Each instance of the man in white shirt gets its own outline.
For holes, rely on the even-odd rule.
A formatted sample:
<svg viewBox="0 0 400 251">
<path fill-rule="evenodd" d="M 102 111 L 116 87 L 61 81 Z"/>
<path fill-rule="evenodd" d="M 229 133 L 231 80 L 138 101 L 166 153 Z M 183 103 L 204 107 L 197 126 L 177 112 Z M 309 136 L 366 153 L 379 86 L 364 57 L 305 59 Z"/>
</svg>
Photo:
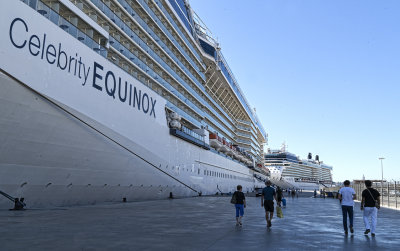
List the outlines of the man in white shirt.
<svg viewBox="0 0 400 251">
<path fill-rule="evenodd" d="M 353 223 L 353 213 L 354 199 L 356 199 L 356 195 L 354 189 L 350 187 L 350 181 L 345 179 L 344 183 L 345 187 L 342 187 L 339 191 L 339 198 L 341 202 L 343 218 L 343 225 L 346 236 L 348 234 L 347 219 L 347 215 L 349 215 L 350 227 L 350 232 L 354 234 Z"/>
</svg>

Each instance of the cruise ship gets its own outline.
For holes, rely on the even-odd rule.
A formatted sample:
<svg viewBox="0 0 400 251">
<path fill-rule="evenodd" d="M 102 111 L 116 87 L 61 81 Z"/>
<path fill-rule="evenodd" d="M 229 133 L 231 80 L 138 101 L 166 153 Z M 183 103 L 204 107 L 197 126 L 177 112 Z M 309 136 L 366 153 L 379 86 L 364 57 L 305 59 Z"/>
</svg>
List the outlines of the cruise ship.
<svg viewBox="0 0 400 251">
<path fill-rule="evenodd" d="M 277 150 L 268 149 L 265 155 L 264 167 L 268 170 L 268 175 L 272 183 L 283 188 L 310 190 L 319 190 L 332 184 L 332 166 L 326 164 L 322 161 L 318 160 L 320 156 L 316 155 L 314 160 L 311 153 L 308 154 L 307 159 L 302 159 L 294 154 L 287 151 L 285 144 L 282 144 L 281 149 Z"/>
<path fill-rule="evenodd" d="M 263 165 L 264 157 L 263 147 L 267 142 L 267 135 L 254 110 L 249 104 L 222 54 L 220 46 L 186 0 L 2 0 L 0 10 L 2 19 L 0 31 L 0 190 L 14 198 L 24 198 L 28 206 L 37 207 L 90 204 L 117 201 L 132 201 L 206 195 L 232 192 L 239 183 L 247 193 L 264 184 L 267 172 Z M 7 198 L 0 196 L 0 206 L 10 205 Z"/>
</svg>

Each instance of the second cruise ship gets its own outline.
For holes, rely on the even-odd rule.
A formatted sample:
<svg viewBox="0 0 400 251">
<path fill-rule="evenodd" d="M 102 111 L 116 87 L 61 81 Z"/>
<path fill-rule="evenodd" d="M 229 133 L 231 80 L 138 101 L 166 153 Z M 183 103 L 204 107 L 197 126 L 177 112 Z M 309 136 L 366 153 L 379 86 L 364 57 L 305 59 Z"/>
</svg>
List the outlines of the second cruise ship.
<svg viewBox="0 0 400 251">
<path fill-rule="evenodd" d="M 320 160 L 318 155 L 316 155 L 314 160 L 311 153 L 308 154 L 307 159 L 302 159 L 294 154 L 287 151 L 284 143 L 280 150 L 273 150 L 269 149 L 265 154 L 265 168 L 268 170 L 270 179 L 274 184 L 283 188 L 289 188 L 309 190 L 319 190 L 324 187 L 330 186 L 332 183 L 332 166 L 326 164 Z"/>
</svg>

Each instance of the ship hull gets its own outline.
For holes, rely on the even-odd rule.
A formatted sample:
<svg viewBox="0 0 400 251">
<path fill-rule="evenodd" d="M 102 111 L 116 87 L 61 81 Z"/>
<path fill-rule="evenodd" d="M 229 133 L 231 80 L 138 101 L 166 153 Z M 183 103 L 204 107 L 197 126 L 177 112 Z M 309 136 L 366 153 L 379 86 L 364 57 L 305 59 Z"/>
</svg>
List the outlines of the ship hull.
<svg viewBox="0 0 400 251">
<path fill-rule="evenodd" d="M 317 183 L 313 182 L 301 182 L 295 181 L 295 178 L 291 177 L 283 177 L 280 175 L 276 174 L 275 176 L 271 176 L 270 181 L 275 185 L 280 187 L 284 189 L 300 189 L 310 191 L 318 190 L 318 191 L 323 187 Z"/>
<path fill-rule="evenodd" d="M 136 134 L 147 134 L 149 138 L 159 137 L 158 145 L 141 145 L 120 135 L 80 113 L 35 92 L 21 83 L 0 73 L 0 124 L 1 128 L 0 133 L 0 189 L 15 197 L 24 197 L 30 207 L 40 207 L 91 204 L 110 201 L 122 201 L 124 197 L 129 201 L 160 199 L 167 199 L 171 192 L 174 197 L 183 197 L 233 192 L 238 184 L 242 185 L 245 191 L 251 191 L 262 184 L 254 180 L 252 172 L 242 165 L 214 152 L 203 149 L 170 135 L 168 129 L 161 126 L 157 132 L 137 131 Z M 11 205 L 5 198 L 0 198 L 0 206 Z M 227 175 L 235 175 L 237 178 L 227 178 Z"/>
</svg>

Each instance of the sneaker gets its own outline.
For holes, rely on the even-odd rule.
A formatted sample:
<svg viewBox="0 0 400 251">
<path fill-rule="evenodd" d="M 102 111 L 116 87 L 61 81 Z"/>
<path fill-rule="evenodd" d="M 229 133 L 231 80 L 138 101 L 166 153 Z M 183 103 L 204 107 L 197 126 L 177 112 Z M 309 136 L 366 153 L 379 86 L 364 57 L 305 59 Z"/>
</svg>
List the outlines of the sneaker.
<svg viewBox="0 0 400 251">
<path fill-rule="evenodd" d="M 364 233 L 365 235 L 369 235 L 368 234 L 370 231 L 370 229 L 366 229 Z"/>
<path fill-rule="evenodd" d="M 371 233 L 371 236 L 374 237 L 375 237 L 375 233 Z"/>
<path fill-rule="evenodd" d="M 353 233 L 354 233 L 354 231 L 353 227 L 350 227 L 350 232 Z"/>
<path fill-rule="evenodd" d="M 272 226 L 271 221 L 267 221 L 267 227 L 271 227 Z"/>
</svg>

